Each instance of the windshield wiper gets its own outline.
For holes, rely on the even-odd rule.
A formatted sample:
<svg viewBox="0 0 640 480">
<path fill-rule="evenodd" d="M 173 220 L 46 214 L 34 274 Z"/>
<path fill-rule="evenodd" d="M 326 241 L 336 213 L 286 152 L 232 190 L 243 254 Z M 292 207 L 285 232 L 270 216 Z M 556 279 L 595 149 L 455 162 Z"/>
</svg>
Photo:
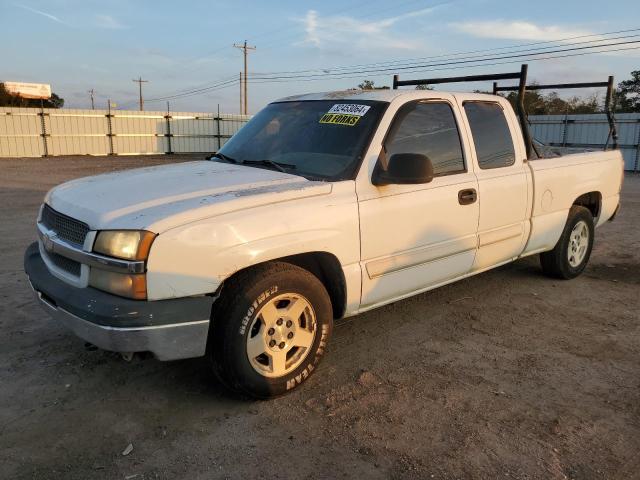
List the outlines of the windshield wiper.
<svg viewBox="0 0 640 480">
<path fill-rule="evenodd" d="M 218 158 L 222 160 L 226 161 L 230 163 L 236 164 L 239 162 L 238 161 L 226 155 L 219 152 L 217 152 L 212 155 L 208 158 Z"/>
<path fill-rule="evenodd" d="M 274 168 L 284 173 L 287 173 L 287 169 L 291 170 L 295 170 L 296 166 L 292 164 L 288 164 L 274 161 L 267 159 L 262 160 L 244 160 L 241 164 L 251 165 L 255 165 L 266 166 Z"/>
</svg>

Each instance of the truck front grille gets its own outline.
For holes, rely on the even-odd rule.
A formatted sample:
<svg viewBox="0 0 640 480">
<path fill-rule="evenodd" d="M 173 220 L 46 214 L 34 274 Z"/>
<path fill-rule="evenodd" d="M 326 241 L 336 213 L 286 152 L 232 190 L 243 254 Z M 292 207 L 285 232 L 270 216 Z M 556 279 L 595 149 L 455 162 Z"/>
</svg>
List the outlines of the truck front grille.
<svg viewBox="0 0 640 480">
<path fill-rule="evenodd" d="M 57 268 L 77 277 L 80 277 L 81 273 L 81 264 L 73 260 L 51 252 L 47 252 L 46 254 L 49 259 Z"/>
<path fill-rule="evenodd" d="M 86 236 L 90 229 L 88 225 L 58 212 L 45 204 L 42 211 L 41 222 L 44 226 L 53 231 L 61 238 L 67 241 L 82 247 L 84 243 Z"/>
</svg>

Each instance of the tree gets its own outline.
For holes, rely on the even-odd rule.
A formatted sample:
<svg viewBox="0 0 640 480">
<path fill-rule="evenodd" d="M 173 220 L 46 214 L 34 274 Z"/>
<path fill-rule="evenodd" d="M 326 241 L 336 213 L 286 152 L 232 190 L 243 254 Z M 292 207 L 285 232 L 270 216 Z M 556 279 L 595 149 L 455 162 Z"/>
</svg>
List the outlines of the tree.
<svg viewBox="0 0 640 480">
<path fill-rule="evenodd" d="M 375 82 L 370 80 L 364 80 L 363 82 L 358 85 L 358 88 L 362 90 L 373 90 L 374 88 Z"/>
<path fill-rule="evenodd" d="M 546 106 L 544 97 L 536 90 L 525 91 L 524 105 L 526 112 L 530 115 L 541 115 L 546 114 Z M 517 109 L 517 99 L 518 95 L 517 92 L 509 92 L 506 98 L 512 105 L 514 109 Z"/>
<path fill-rule="evenodd" d="M 364 80 L 360 85 L 359 83 L 358 88 L 362 90 L 385 90 L 391 88 L 387 86 L 377 87 L 375 86 L 375 82 L 370 80 Z"/>
<path fill-rule="evenodd" d="M 546 96 L 546 114 L 553 115 L 564 115 L 568 113 L 568 105 L 566 101 L 559 97 L 558 92 L 552 92 Z"/>
<path fill-rule="evenodd" d="M 599 99 L 598 94 L 594 94 L 584 99 L 576 96 L 572 97 L 567 101 L 569 113 L 574 114 L 588 114 L 597 113 L 601 111 Z"/>
<path fill-rule="evenodd" d="M 524 104 L 527 114 L 532 115 L 554 115 L 577 114 L 589 114 L 601 112 L 602 108 L 597 93 L 586 98 L 582 98 L 577 96 L 572 97 L 567 100 L 560 98 L 557 92 L 552 92 L 545 95 L 536 90 L 527 90 L 525 94 Z M 515 109 L 517 108 L 516 104 L 517 96 L 517 92 L 510 92 L 506 97 Z"/>
<path fill-rule="evenodd" d="M 26 107 L 39 108 L 41 105 L 45 108 L 62 108 L 64 104 L 64 99 L 60 97 L 55 93 L 53 93 L 50 99 L 41 100 L 39 99 L 26 99 L 10 93 L 5 89 L 4 85 L 0 84 L 0 106 L 9 107 Z"/>
<path fill-rule="evenodd" d="M 617 111 L 640 112 L 640 70 L 631 71 L 631 79 L 620 82 L 617 89 L 614 103 Z"/>
<path fill-rule="evenodd" d="M 51 98 L 47 100 L 45 100 L 45 107 L 48 108 L 62 108 L 64 105 L 64 99 L 59 96 L 55 93 L 53 91 Z M 36 102 L 38 102 L 37 99 Z"/>
<path fill-rule="evenodd" d="M 434 90 L 434 87 L 430 85 L 426 84 L 422 84 L 420 85 L 416 85 L 415 90 Z"/>
</svg>

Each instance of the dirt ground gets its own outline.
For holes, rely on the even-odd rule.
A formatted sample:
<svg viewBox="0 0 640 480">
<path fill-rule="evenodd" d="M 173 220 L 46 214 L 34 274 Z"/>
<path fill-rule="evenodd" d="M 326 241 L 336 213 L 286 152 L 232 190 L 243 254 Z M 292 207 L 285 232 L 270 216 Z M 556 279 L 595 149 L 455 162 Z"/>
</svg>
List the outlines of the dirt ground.
<svg viewBox="0 0 640 480">
<path fill-rule="evenodd" d="M 213 380 L 203 359 L 164 363 L 149 358 L 127 363 L 112 353 L 85 350 L 84 343 L 48 318 L 34 301 L 22 269 L 23 250 L 35 239 L 34 220 L 45 191 L 62 181 L 99 172 L 183 160 L 177 157 L 0 159 L 0 478 L 84 479 L 341 478 L 409 478 L 628 479 L 640 477 L 640 176 L 627 176 L 623 194 L 623 208 L 617 219 L 598 230 L 590 265 L 582 276 L 572 281 L 554 281 L 543 276 L 534 257 L 338 323 L 328 353 L 315 377 L 291 395 L 259 403 L 231 397 Z M 134 450 L 127 456 L 121 454 L 130 443 Z"/>
</svg>

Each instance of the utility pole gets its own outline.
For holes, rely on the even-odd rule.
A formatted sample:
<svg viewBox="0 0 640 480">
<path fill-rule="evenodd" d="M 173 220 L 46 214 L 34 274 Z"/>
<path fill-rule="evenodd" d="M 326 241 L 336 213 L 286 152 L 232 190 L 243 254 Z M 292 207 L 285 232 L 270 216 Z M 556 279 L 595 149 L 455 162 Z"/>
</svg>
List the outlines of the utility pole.
<svg viewBox="0 0 640 480">
<path fill-rule="evenodd" d="M 247 115 L 248 113 L 248 106 L 247 83 L 247 58 L 249 50 L 256 50 L 256 46 L 248 46 L 246 39 L 242 45 L 233 44 L 233 47 L 243 50 L 244 58 L 244 114 Z"/>
<path fill-rule="evenodd" d="M 134 79 L 131 81 L 138 83 L 139 85 L 139 110 L 142 111 L 144 110 L 144 104 L 142 92 L 142 83 L 146 83 L 150 82 L 147 80 L 143 80 L 140 76 L 138 79 Z"/>
<path fill-rule="evenodd" d="M 239 114 L 242 115 L 243 111 L 243 87 L 242 72 L 240 72 L 239 75 L 239 95 L 240 103 Z"/>
<path fill-rule="evenodd" d="M 90 95 L 91 105 L 91 109 L 93 110 L 95 109 L 94 104 L 94 96 L 95 92 L 93 88 L 92 89 L 88 91 L 89 95 Z"/>
</svg>

